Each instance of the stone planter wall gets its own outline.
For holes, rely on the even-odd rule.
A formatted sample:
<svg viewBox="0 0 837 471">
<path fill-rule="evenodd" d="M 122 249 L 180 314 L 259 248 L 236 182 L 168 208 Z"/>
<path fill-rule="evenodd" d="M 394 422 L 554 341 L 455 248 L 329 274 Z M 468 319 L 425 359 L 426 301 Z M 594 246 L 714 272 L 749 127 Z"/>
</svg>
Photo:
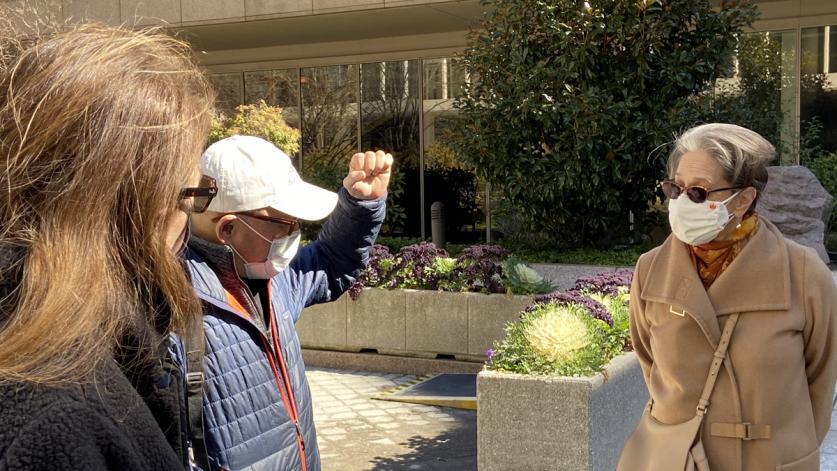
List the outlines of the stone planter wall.
<svg viewBox="0 0 837 471">
<path fill-rule="evenodd" d="M 609 364 L 605 374 L 587 378 L 549 377 L 537 377 L 486 371 L 479 373 L 477 382 L 478 398 L 478 467 L 481 471 L 519 470 L 536 471 L 540 470 L 611 471 L 615 468 L 624 442 L 634 428 L 648 399 L 647 392 L 638 362 L 634 354 L 630 353 L 616 358 Z"/>
<path fill-rule="evenodd" d="M 484 361 L 486 351 L 495 341 L 503 337 L 505 323 L 518 319 L 520 311 L 532 301 L 532 296 L 489 295 L 474 293 L 454 293 L 414 290 L 387 290 L 366 288 L 357 301 L 352 301 L 346 294 L 333 303 L 314 306 L 305 310 L 296 325 L 303 348 L 359 352 L 368 349 L 376 349 L 379 353 L 434 358 L 438 355 L 452 356 L 458 360 Z"/>
</svg>

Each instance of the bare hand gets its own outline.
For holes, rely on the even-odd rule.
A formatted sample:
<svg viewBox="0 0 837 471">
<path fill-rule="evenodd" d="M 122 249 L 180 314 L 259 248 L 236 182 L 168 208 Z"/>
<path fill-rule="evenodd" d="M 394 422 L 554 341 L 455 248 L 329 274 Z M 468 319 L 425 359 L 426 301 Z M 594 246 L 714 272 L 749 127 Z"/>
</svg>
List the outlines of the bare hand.
<svg viewBox="0 0 837 471">
<path fill-rule="evenodd" d="M 393 161 L 392 155 L 379 150 L 375 152 L 370 151 L 354 154 L 351 160 L 348 174 L 343 181 L 343 185 L 352 196 L 358 199 L 367 200 L 379 199 L 386 195 L 391 176 Z"/>
</svg>

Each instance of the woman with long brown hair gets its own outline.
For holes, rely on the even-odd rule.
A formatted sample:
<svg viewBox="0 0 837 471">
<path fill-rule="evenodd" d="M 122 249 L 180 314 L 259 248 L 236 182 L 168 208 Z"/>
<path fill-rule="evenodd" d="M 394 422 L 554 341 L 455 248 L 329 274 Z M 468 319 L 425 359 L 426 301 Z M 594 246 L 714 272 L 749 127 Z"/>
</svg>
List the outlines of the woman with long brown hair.
<svg viewBox="0 0 837 471">
<path fill-rule="evenodd" d="M 162 34 L 88 25 L 40 41 L 26 49 L 0 73 L 0 346 L 0 469 L 102 469 L 139 470 L 184 468 L 187 460 L 181 425 L 182 380 L 166 348 L 168 333 L 182 328 L 200 308 L 176 255 L 186 236 L 187 212 L 204 210 L 211 196 L 210 181 L 198 186 L 197 164 L 208 130 L 212 93 L 186 45 Z"/>
</svg>

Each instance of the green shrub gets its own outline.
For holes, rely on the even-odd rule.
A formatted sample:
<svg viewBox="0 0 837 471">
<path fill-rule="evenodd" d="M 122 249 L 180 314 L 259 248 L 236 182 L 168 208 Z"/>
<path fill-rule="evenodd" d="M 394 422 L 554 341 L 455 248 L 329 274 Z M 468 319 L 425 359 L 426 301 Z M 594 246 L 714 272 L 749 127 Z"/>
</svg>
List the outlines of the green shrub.
<svg viewBox="0 0 837 471">
<path fill-rule="evenodd" d="M 716 9 L 709 0 L 614 0 L 593 1 L 565 0 L 524 2 L 484 1 L 487 11 L 480 26 L 471 33 L 462 61 L 470 76 L 480 78 L 467 84 L 464 95 L 454 102 L 462 117 L 456 139 L 450 141 L 459 159 L 476 169 L 519 209 L 529 232 L 545 232 L 573 246 L 596 244 L 609 247 L 630 239 L 628 211 L 633 213 L 639 228 L 658 179 L 663 175 L 663 152 L 655 151 L 659 145 L 671 141 L 673 134 L 695 124 L 699 114 L 692 96 L 710 88 L 729 68 L 740 32 L 756 18 L 756 8 L 747 0 L 726 0 Z"/>
<path fill-rule="evenodd" d="M 553 244 L 529 244 L 522 242 L 504 240 L 500 244 L 510 250 L 523 260 L 529 263 L 553 263 L 610 266 L 634 266 L 640 255 L 652 247 L 646 245 L 636 245 L 611 249 L 579 248 L 573 249 L 557 247 Z"/>
<path fill-rule="evenodd" d="M 260 137 L 270 142 L 290 156 L 295 155 L 299 150 L 300 132 L 296 129 L 291 127 L 285 122 L 281 108 L 268 105 L 261 99 L 257 104 L 243 105 L 237 106 L 232 117 L 215 116 L 213 120 L 210 135 L 210 144 L 218 140 L 235 135 L 244 135 Z"/>
<path fill-rule="evenodd" d="M 837 230 L 833 229 L 830 233 L 826 234 L 826 238 L 825 243 L 827 250 L 837 252 Z"/>
<path fill-rule="evenodd" d="M 813 157 L 801 162 L 812 171 L 826 191 L 828 191 L 835 199 L 837 203 L 837 152 L 820 156 L 818 157 Z M 837 231 L 837 204 L 832 209 L 830 225 L 832 231 Z"/>
</svg>

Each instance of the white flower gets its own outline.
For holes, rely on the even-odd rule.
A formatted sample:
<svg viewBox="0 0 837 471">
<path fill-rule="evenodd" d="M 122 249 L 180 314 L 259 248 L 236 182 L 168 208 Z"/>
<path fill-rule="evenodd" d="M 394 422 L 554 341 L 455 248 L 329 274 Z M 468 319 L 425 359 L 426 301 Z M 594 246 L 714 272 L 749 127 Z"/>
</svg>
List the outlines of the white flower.
<svg viewBox="0 0 837 471">
<path fill-rule="evenodd" d="M 542 276 L 533 269 L 529 267 L 524 264 L 520 263 L 520 264 L 515 265 L 513 269 L 517 274 L 520 280 L 527 284 L 531 284 L 533 285 L 539 283 L 543 280 Z"/>
<path fill-rule="evenodd" d="M 532 322 L 526 330 L 525 334 L 527 339 L 535 350 L 546 358 L 558 361 L 564 361 L 570 358 L 572 354 L 590 345 L 592 339 L 586 323 L 565 306 L 557 306 Z"/>
</svg>

